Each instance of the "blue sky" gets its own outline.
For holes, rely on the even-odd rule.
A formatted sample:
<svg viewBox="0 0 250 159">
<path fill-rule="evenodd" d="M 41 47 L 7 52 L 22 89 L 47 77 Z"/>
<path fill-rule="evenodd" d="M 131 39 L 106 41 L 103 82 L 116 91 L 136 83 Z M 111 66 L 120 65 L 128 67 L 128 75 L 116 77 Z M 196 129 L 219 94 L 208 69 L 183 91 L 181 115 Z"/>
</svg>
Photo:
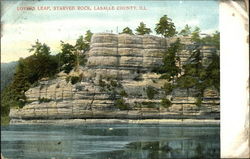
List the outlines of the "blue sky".
<svg viewBox="0 0 250 159">
<path fill-rule="evenodd" d="M 17 60 L 21 57 L 26 57 L 30 55 L 27 49 L 38 39 L 42 42 L 48 44 L 51 48 L 51 50 L 54 54 L 60 50 L 60 40 L 74 44 L 75 39 L 86 32 L 89 28 L 93 33 L 102 32 L 111 32 L 116 33 L 118 27 L 118 33 L 127 26 L 134 30 L 139 24 L 142 21 L 149 27 L 154 30 L 156 24 L 163 15 L 168 15 L 173 21 L 178 31 L 188 24 L 193 27 L 197 26 L 201 28 L 202 32 L 207 33 L 213 32 L 219 28 L 219 2 L 215 0 L 205 1 L 203 0 L 199 1 L 195 0 L 191 1 L 161 1 L 80 1 L 15 1 L 1 1 L 3 13 L 1 19 L 2 26 L 1 49 L 1 62 L 8 62 Z M 57 11 L 53 10 L 53 6 L 89 6 L 93 9 L 94 6 L 138 6 L 143 6 L 148 10 L 116 10 L 106 11 L 94 10 L 88 11 L 84 10 L 80 11 L 76 10 L 70 11 Z M 17 11 L 17 7 L 23 7 L 26 6 L 30 6 L 34 7 L 45 6 L 50 6 L 52 10 L 50 11 L 41 11 L 37 10 L 33 11 Z"/>
</svg>

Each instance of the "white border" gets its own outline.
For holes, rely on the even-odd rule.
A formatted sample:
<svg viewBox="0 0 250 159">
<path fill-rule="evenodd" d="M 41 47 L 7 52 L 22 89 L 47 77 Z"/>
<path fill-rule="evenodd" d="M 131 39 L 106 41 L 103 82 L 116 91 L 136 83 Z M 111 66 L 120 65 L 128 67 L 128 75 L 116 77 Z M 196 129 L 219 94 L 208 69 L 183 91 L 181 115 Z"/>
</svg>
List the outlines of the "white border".
<svg viewBox="0 0 250 159">
<path fill-rule="evenodd" d="M 225 0 L 220 2 L 220 15 L 221 51 L 220 59 L 221 59 L 221 106 L 221 158 L 245 158 L 249 157 L 249 96 L 248 82 L 249 74 L 249 42 L 248 36 L 249 32 L 248 25 L 248 15 L 246 11 L 238 4 L 244 1 L 237 1 Z"/>
</svg>

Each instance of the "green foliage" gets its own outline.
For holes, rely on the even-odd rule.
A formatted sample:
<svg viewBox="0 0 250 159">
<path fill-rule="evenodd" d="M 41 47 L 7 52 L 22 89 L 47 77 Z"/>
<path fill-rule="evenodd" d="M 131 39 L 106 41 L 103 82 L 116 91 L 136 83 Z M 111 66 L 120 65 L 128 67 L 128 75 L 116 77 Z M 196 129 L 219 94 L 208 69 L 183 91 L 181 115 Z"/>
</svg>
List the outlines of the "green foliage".
<svg viewBox="0 0 250 159">
<path fill-rule="evenodd" d="M 111 80 L 110 83 L 111 86 L 114 87 L 118 87 L 118 82 L 113 80 Z"/>
<path fill-rule="evenodd" d="M 198 94 L 202 95 L 205 89 L 211 87 L 215 87 L 219 92 L 220 86 L 220 71 L 219 67 L 220 65 L 219 61 L 219 57 L 215 52 L 212 54 L 211 63 L 206 67 L 202 65 L 201 60 L 200 48 L 198 46 L 191 52 L 193 52 L 187 63 L 184 66 L 183 64 L 184 74 L 178 78 L 176 83 L 178 87 L 183 88 L 189 89 L 190 88 L 196 88 L 200 93 Z"/>
<path fill-rule="evenodd" d="M 197 43 L 201 43 L 201 39 L 200 34 L 201 31 L 199 27 L 195 27 L 194 31 L 191 33 L 191 39 L 192 41 Z"/>
<path fill-rule="evenodd" d="M 76 44 L 74 45 L 68 44 L 70 43 L 63 43 L 65 42 L 61 41 L 61 51 L 58 55 L 57 53 L 57 57 L 59 64 L 60 70 L 64 71 L 65 73 L 69 73 L 73 68 L 77 68 L 79 65 L 83 65 L 84 66 L 87 60 L 86 61 L 86 57 L 85 52 L 89 50 L 90 46 L 90 41 L 93 34 L 88 30 L 85 35 L 85 39 L 83 36 L 78 36 L 80 37 L 76 40 Z"/>
<path fill-rule="evenodd" d="M 171 83 L 164 83 L 163 89 L 165 93 L 165 95 L 169 95 L 173 90 L 174 87 L 173 86 Z"/>
<path fill-rule="evenodd" d="M 178 76 L 181 70 L 177 65 L 177 64 L 180 60 L 180 59 L 177 55 L 177 53 L 181 51 L 182 46 L 179 39 L 177 41 L 171 44 L 169 48 L 168 48 L 163 56 L 163 65 L 158 68 L 153 70 L 154 72 L 162 74 L 161 77 L 162 79 L 166 79 L 170 81 L 174 79 L 174 77 Z"/>
<path fill-rule="evenodd" d="M 166 98 L 162 98 L 164 99 L 161 99 L 161 106 L 167 108 L 169 108 L 172 104 L 170 100 Z"/>
<path fill-rule="evenodd" d="M 196 100 L 195 105 L 199 107 L 201 106 L 202 102 L 202 98 L 200 96 L 196 98 Z"/>
<path fill-rule="evenodd" d="M 66 82 L 69 83 L 70 79 L 70 76 L 67 76 L 66 78 Z"/>
<path fill-rule="evenodd" d="M 216 31 L 211 35 L 208 35 L 202 38 L 200 35 L 201 31 L 199 27 L 195 27 L 194 31 L 191 34 L 191 40 L 196 43 L 203 45 L 209 45 L 213 46 L 218 50 L 220 50 L 220 32 Z M 190 27 L 188 33 L 189 34 L 190 32 Z"/>
<path fill-rule="evenodd" d="M 103 88 L 106 86 L 106 82 L 104 81 L 100 78 L 99 81 L 99 86 Z"/>
<path fill-rule="evenodd" d="M 1 114 L 8 115 L 10 107 L 20 107 L 24 106 L 26 102 L 26 98 L 24 93 L 32 86 L 36 86 L 39 80 L 45 77 L 51 79 L 55 77 L 55 74 L 62 70 L 68 74 L 72 69 L 80 64 L 84 65 L 86 61 L 85 55 L 84 53 L 89 50 L 89 43 L 92 36 L 92 33 L 88 30 L 86 34 L 84 39 L 82 35 L 76 40 L 76 44 L 72 45 L 68 43 L 61 42 L 61 52 L 55 56 L 50 55 L 50 48 L 45 44 L 43 44 L 37 40 L 34 45 L 32 45 L 30 49 L 27 49 L 33 54 L 25 59 L 21 58 L 18 62 L 12 82 L 1 92 L 1 110 L 2 108 Z M 69 83 L 69 79 L 73 85 L 78 82 L 83 78 L 79 77 L 69 77 L 66 79 Z M 39 99 L 43 101 L 43 99 Z"/>
<path fill-rule="evenodd" d="M 199 46 L 197 46 L 193 51 L 192 49 L 192 53 L 187 62 L 185 65 L 183 65 L 184 74 L 180 77 L 177 79 L 177 83 L 178 87 L 183 88 L 189 89 L 190 88 L 195 87 L 199 87 L 199 86 L 201 82 L 201 77 L 203 77 L 204 69 L 201 62 L 201 55 Z"/>
<path fill-rule="evenodd" d="M 186 24 L 184 29 L 182 29 L 179 33 L 179 35 L 184 36 L 189 36 L 191 33 L 191 27 Z"/>
<path fill-rule="evenodd" d="M 217 90 L 218 92 L 220 89 L 220 63 L 219 56 L 215 54 L 213 54 L 212 58 L 212 62 L 210 64 L 205 70 L 206 74 L 204 78 L 204 83 L 206 83 L 206 87 L 215 87 Z"/>
<path fill-rule="evenodd" d="M 140 35 L 150 34 L 152 32 L 151 29 L 146 27 L 146 23 L 145 25 L 142 21 L 140 24 L 136 29 L 137 34 Z"/>
<path fill-rule="evenodd" d="M 122 34 L 127 34 L 134 35 L 132 30 L 128 27 L 127 27 L 123 29 Z"/>
<path fill-rule="evenodd" d="M 1 114 L 1 126 L 6 125 L 8 125 L 10 121 L 9 115 L 8 117 L 7 115 L 3 116 Z"/>
<path fill-rule="evenodd" d="M 93 33 L 89 30 L 87 30 L 85 36 L 85 41 L 89 43 L 90 43 Z"/>
<path fill-rule="evenodd" d="M 28 48 L 29 52 L 34 52 L 32 53 L 36 56 L 48 56 L 50 53 L 50 48 L 45 44 L 40 43 L 38 39 L 33 46 L 32 44 L 32 46 L 29 50 Z"/>
<path fill-rule="evenodd" d="M 79 36 L 79 37 L 76 41 L 76 43 L 74 47 L 75 51 L 78 51 L 79 53 L 83 53 L 87 51 L 88 51 L 90 46 L 89 47 L 89 42 L 85 41 L 85 38 L 83 36 Z"/>
<path fill-rule="evenodd" d="M 151 108 L 156 108 L 157 107 L 158 109 L 158 105 L 154 102 L 142 102 L 141 105 L 142 107 Z"/>
<path fill-rule="evenodd" d="M 130 109 L 128 104 L 126 104 L 124 99 L 122 98 L 118 98 L 120 99 L 116 99 L 114 102 L 114 106 L 120 109 L 121 110 L 129 110 Z"/>
<path fill-rule="evenodd" d="M 79 82 L 83 79 L 82 75 L 78 76 L 67 76 L 66 78 L 66 82 L 68 82 L 66 83 L 71 82 L 72 86 L 73 85 Z"/>
<path fill-rule="evenodd" d="M 39 97 L 38 99 L 39 103 L 46 103 L 52 101 L 51 99 L 46 98 L 42 97 L 42 98 Z"/>
<path fill-rule="evenodd" d="M 160 18 L 159 23 L 156 24 L 156 26 L 155 30 L 157 34 L 160 34 L 164 36 L 165 37 L 174 37 L 172 36 L 176 35 L 176 29 L 174 23 L 172 22 L 172 18 L 171 20 L 167 15 L 164 15 L 164 16 Z"/>
<path fill-rule="evenodd" d="M 61 69 L 62 70 L 66 73 L 68 73 L 73 69 L 76 64 L 76 56 L 74 54 L 75 49 L 74 46 L 68 43 L 63 43 L 65 42 L 61 41 L 61 51 L 57 56 L 59 60 L 59 66 Z"/>
<path fill-rule="evenodd" d="M 210 36 L 211 35 L 209 35 L 201 39 L 201 40 L 203 44 L 215 46 L 216 49 L 219 50 L 220 50 L 220 32 L 216 31 Z"/>
<path fill-rule="evenodd" d="M 128 95 L 125 90 L 121 90 L 120 92 L 120 96 L 124 97 L 128 97 Z"/>
<path fill-rule="evenodd" d="M 146 88 L 146 92 L 148 99 L 153 99 L 154 97 L 158 92 L 159 91 L 155 90 L 155 88 L 151 86 L 149 86 Z"/>
<path fill-rule="evenodd" d="M 5 63 L 1 63 L 1 91 L 12 81 L 15 71 L 16 67 L 18 63 L 16 60 L 15 62 Z"/>
<path fill-rule="evenodd" d="M 78 76 L 71 76 L 71 83 L 72 85 L 76 84 L 76 83 L 81 81 L 81 78 Z"/>
<path fill-rule="evenodd" d="M 177 79 L 177 87 L 181 88 L 185 88 L 188 89 L 193 87 L 197 85 L 198 83 L 198 82 L 197 78 L 196 78 L 192 76 L 185 75 L 181 76 L 181 77 Z"/>
<path fill-rule="evenodd" d="M 50 55 L 50 49 L 46 44 L 42 44 L 38 41 L 34 42 L 36 43 L 28 50 L 34 54 L 24 59 L 23 58 L 19 59 L 12 82 L 1 92 L 1 107 L 3 111 L 1 111 L 1 113 L 6 114 L 8 114 L 10 107 L 22 107 L 24 106 L 26 102 L 26 98 L 24 93 L 34 84 L 39 80 L 42 78 L 47 77 L 52 77 L 56 74 L 58 70 L 57 68 L 58 64 L 57 59 L 55 56 Z"/>
</svg>

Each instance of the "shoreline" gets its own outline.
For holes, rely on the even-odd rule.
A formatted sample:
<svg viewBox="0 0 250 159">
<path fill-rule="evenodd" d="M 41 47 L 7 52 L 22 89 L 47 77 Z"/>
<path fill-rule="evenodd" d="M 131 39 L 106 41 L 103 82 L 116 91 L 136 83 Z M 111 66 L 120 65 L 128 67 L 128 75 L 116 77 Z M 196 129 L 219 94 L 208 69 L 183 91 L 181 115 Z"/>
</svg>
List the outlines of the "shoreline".
<svg viewBox="0 0 250 159">
<path fill-rule="evenodd" d="M 203 126 L 201 125 L 207 126 L 211 125 L 212 126 L 219 126 L 220 124 L 220 120 L 210 119 L 68 119 L 48 120 L 29 120 L 15 119 L 11 119 L 9 125 L 30 125 L 34 124 L 51 125 L 57 124 L 55 125 L 64 125 L 83 124 L 158 124 L 177 125 L 192 125 Z"/>
</svg>

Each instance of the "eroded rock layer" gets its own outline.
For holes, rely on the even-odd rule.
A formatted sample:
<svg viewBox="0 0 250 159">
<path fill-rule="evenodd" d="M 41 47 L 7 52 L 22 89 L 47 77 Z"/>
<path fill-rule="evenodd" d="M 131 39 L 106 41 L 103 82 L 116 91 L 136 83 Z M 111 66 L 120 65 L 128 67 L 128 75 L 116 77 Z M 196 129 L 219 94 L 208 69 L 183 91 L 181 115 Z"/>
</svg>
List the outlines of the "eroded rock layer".
<svg viewBox="0 0 250 159">
<path fill-rule="evenodd" d="M 68 74 L 61 72 L 56 79 L 46 80 L 41 80 L 37 86 L 31 88 L 25 93 L 28 103 L 21 109 L 11 109 L 10 115 L 13 124 L 18 119 L 28 120 L 29 119 L 74 119 L 79 118 L 83 119 L 92 118 L 128 118 L 132 119 L 155 118 L 219 118 L 219 93 L 212 88 L 205 91 L 201 106 L 196 105 L 196 91 L 191 89 L 187 90 L 178 89 L 173 91 L 167 98 L 171 100 L 172 105 L 167 108 L 161 106 L 161 100 L 165 95 L 162 87 L 167 80 L 159 79 L 160 75 L 151 71 L 162 64 L 162 55 L 166 49 L 176 40 L 176 38 L 168 39 L 158 37 L 150 35 L 138 36 L 140 35 L 114 34 L 101 33 L 103 34 L 94 34 L 92 38 L 90 50 L 87 54 L 88 61 L 85 67 L 80 67 L 77 71 L 73 71 Z M 190 56 L 189 48 L 193 46 L 189 38 L 182 37 L 180 42 L 185 45 L 185 49 L 179 53 L 180 59 L 180 65 L 184 64 Z M 215 49 L 210 46 L 204 46 L 201 51 L 203 58 L 203 64 L 207 65 L 211 56 Z"/>
</svg>

